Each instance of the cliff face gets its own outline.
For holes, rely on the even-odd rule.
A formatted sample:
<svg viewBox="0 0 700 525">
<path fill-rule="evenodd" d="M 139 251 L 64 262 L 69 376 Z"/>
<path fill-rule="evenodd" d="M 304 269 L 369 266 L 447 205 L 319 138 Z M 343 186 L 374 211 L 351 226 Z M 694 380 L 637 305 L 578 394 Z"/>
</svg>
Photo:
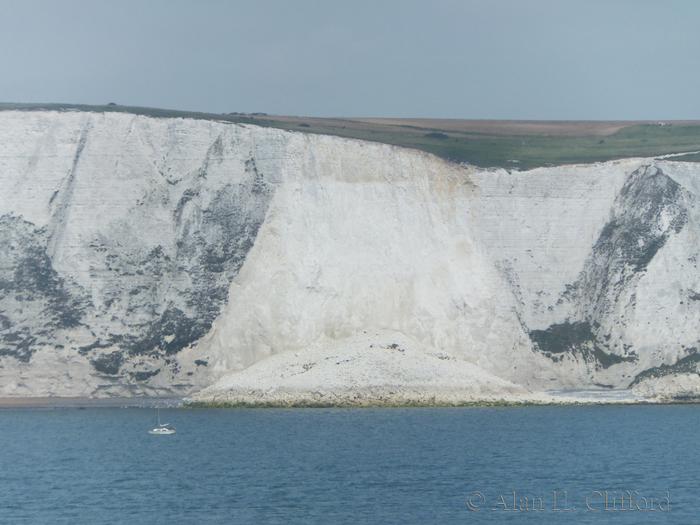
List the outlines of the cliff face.
<svg viewBox="0 0 700 525">
<path fill-rule="evenodd" d="M 272 355 L 326 346 L 342 353 L 342 341 L 357 341 L 357 334 L 400 334 L 419 348 L 443 352 L 484 373 L 532 389 L 626 385 L 673 371 L 694 374 L 700 330 L 700 285 L 697 268 L 700 215 L 697 205 L 700 169 L 694 164 L 644 159 L 513 172 L 456 166 L 424 153 L 373 143 L 213 122 L 77 112 L 0 112 L 0 395 L 123 395 L 194 392 Z"/>
<path fill-rule="evenodd" d="M 273 134 L 261 141 L 249 130 L 192 121 L 172 121 L 87 113 L 8 113 L 0 114 L 2 199 L 0 203 L 2 288 L 0 306 L 3 331 L 0 336 L 4 393 L 78 395 L 139 392 L 150 387 L 190 391 L 198 383 L 184 373 L 176 355 L 206 334 L 227 299 L 230 283 L 250 250 L 274 192 L 262 170 L 277 174 L 283 162 L 258 151 L 260 147 L 283 155 L 285 141 Z"/>
</svg>

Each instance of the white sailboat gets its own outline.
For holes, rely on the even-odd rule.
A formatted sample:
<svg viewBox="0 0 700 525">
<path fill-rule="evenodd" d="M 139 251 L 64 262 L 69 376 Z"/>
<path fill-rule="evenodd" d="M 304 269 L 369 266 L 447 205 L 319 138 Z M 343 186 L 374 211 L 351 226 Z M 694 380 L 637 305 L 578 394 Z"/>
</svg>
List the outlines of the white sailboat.
<svg viewBox="0 0 700 525">
<path fill-rule="evenodd" d="M 158 408 L 158 427 L 148 431 L 150 434 L 159 435 L 166 435 L 175 433 L 175 427 L 168 427 L 168 423 L 161 423 L 160 416 L 160 408 Z"/>
</svg>

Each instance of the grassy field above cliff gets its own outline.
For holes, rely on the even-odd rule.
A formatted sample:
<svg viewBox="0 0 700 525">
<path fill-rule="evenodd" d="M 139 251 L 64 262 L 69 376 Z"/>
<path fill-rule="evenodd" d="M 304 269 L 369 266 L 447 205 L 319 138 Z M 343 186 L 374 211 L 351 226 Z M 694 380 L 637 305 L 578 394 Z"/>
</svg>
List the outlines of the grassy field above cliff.
<svg viewBox="0 0 700 525">
<path fill-rule="evenodd" d="M 482 167 L 497 167 L 527 169 L 541 166 L 576 163 L 591 163 L 629 157 L 648 157 L 700 151 L 700 121 L 668 121 L 664 122 L 640 121 L 514 121 L 445 119 L 373 119 L 351 118 L 312 118 L 233 113 L 217 114 L 115 105 L 37 104 L 0 103 L 0 110 L 35 110 L 119 112 L 162 118 L 188 118 L 248 124 L 307 133 L 323 134 L 367 140 L 422 150 L 455 162 L 464 162 Z M 680 156 L 679 160 L 699 162 L 700 154 Z"/>
</svg>

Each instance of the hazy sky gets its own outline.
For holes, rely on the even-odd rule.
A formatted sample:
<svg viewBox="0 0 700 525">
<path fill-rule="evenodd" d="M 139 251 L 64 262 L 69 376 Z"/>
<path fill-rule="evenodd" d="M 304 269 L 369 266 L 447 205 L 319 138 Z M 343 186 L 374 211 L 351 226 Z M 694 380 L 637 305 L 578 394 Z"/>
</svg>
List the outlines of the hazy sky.
<svg viewBox="0 0 700 525">
<path fill-rule="evenodd" d="M 0 102 L 61 102 L 95 104 L 110 103 L 212 112 L 263 112 L 289 115 L 528 119 L 700 119 L 700 0 L 113 0 L 0 0 Z"/>
</svg>

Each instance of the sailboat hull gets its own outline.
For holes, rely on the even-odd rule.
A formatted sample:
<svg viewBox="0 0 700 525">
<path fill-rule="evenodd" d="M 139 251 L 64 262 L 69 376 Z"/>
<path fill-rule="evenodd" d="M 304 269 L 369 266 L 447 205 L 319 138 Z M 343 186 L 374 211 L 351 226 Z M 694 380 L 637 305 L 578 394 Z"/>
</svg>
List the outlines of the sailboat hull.
<svg viewBox="0 0 700 525">
<path fill-rule="evenodd" d="M 167 428 L 154 428 L 156 429 L 149 430 L 149 434 L 158 435 L 166 435 L 175 433 L 175 429 Z"/>
</svg>

